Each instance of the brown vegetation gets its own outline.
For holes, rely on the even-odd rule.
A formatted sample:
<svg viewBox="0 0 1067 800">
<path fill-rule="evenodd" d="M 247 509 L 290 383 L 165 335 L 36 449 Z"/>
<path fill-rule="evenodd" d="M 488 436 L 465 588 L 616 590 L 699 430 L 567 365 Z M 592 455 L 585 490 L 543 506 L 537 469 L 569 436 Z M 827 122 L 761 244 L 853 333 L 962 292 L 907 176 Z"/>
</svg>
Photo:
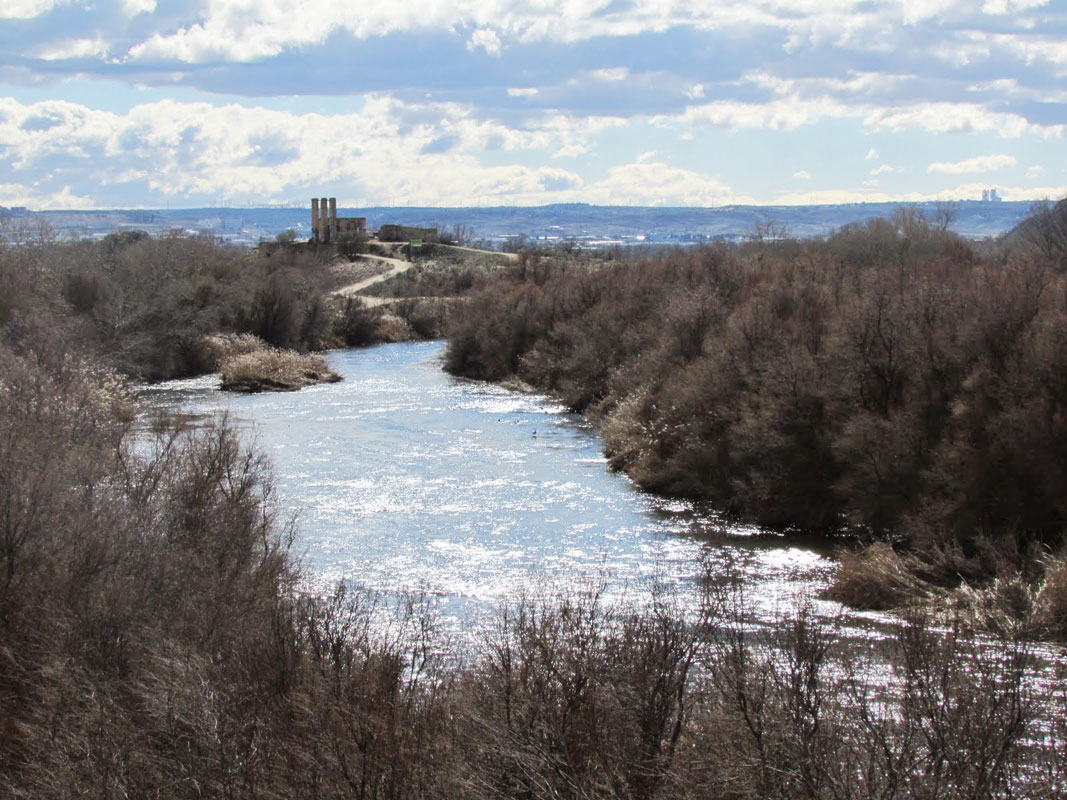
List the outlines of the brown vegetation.
<svg viewBox="0 0 1067 800">
<path fill-rule="evenodd" d="M 1061 548 L 1067 514 L 1067 303 L 1067 276 L 1058 260 L 1034 248 L 979 256 L 967 243 L 905 208 L 893 219 L 850 225 L 823 241 L 755 240 L 747 245 L 671 252 L 652 260 L 613 264 L 598 270 L 566 269 L 528 253 L 512 271 L 476 294 L 451 331 L 446 368 L 455 373 L 492 380 L 514 377 L 557 395 L 598 422 L 611 463 L 651 490 L 709 499 L 723 509 L 769 526 L 859 532 L 892 537 L 922 553 L 928 568 L 922 577 L 950 584 L 963 579 L 980 579 L 1033 562 L 1033 553 Z"/>
<path fill-rule="evenodd" d="M 514 600 L 479 644 L 461 654 L 436 632 L 431 607 L 417 596 L 390 601 L 342 586 L 325 599 L 303 594 L 289 550 L 294 528 L 275 511 L 268 466 L 224 423 L 199 431 L 172 430 L 160 423 L 151 444 L 131 439 L 131 401 L 120 378 L 87 360 L 14 347 L 4 325 L 0 358 L 0 796 L 15 798 L 117 797 L 586 798 L 729 798 L 1058 797 L 1064 764 L 1064 709 L 1042 691 L 1026 648 L 1015 643 L 990 656 L 918 619 L 909 620 L 876 656 L 855 654 L 830 624 L 802 610 L 771 628 L 754 628 L 736 594 L 709 592 L 703 610 L 688 613 L 660 591 L 644 605 L 611 606 L 596 588 Z"/>
<path fill-rule="evenodd" d="M 370 276 L 383 267 L 372 264 L 359 269 L 324 261 L 315 252 L 296 248 L 273 248 L 243 252 L 203 237 L 166 236 L 155 239 L 137 230 L 111 234 L 99 242 L 59 240 L 46 228 L 0 230 L 0 324 L 11 322 L 10 333 L 21 326 L 21 339 L 43 343 L 53 337 L 106 360 L 121 372 L 136 379 L 157 380 L 216 371 L 227 357 L 263 348 L 294 351 L 288 359 L 295 366 L 297 354 L 337 346 L 440 337 L 457 301 L 422 297 L 403 300 L 386 309 L 363 309 L 358 300 L 334 298 L 330 292 L 365 272 Z M 418 267 L 421 278 L 390 290 L 403 296 L 408 289 L 464 292 L 474 285 L 474 272 L 451 266 L 440 271 Z M 239 368 L 245 372 L 254 364 L 246 358 Z"/>
<path fill-rule="evenodd" d="M 315 384 L 341 381 L 341 377 L 330 368 L 322 356 L 272 348 L 263 348 L 255 351 L 232 356 L 225 359 L 220 363 L 221 385 L 222 390 L 248 393 L 264 391 L 291 391 Z"/>
<path fill-rule="evenodd" d="M 0 241 L 0 796 L 41 800 L 75 797 L 258 798 L 731 798 L 1057 798 L 1065 795 L 1067 724 L 1062 698 L 1036 677 L 1043 668 L 1019 640 L 980 650 L 953 626 L 937 630 L 921 615 L 910 617 L 873 652 L 865 643 L 858 651 L 804 606 L 771 626 L 754 625 L 737 593 L 708 589 L 702 609 L 685 611 L 658 591 L 643 605 L 611 606 L 597 588 L 514 599 L 478 644 L 460 653 L 436 632 L 430 604 L 415 596 L 388 600 L 342 586 L 326 598 L 306 595 L 290 551 L 294 525 L 276 513 L 268 464 L 223 421 L 200 431 L 174 430 L 163 422 L 134 438 L 132 398 L 122 378 L 94 355 L 101 329 L 83 315 L 118 310 L 114 285 L 69 289 L 56 266 L 72 251 L 43 237 L 12 247 Z M 698 288 L 670 308 L 667 341 L 674 356 L 694 365 L 716 351 L 692 332 L 724 318 L 711 293 Z M 532 341 L 546 314 L 537 295 L 551 276 L 529 259 L 515 295 L 522 328 L 498 327 L 509 343 Z M 162 340 L 132 336 L 155 330 L 136 308 L 125 309 L 135 326 L 113 339 L 120 351 L 160 357 L 118 362 L 159 366 L 172 351 Z M 1050 562 L 1035 604 L 1050 625 L 1063 623 L 1063 560 Z M 616 290 L 591 279 L 560 299 L 589 310 Z M 227 329 L 192 315 L 197 353 L 241 350 L 247 340 L 233 339 L 205 348 L 199 334 Z M 484 295 L 485 321 L 503 326 Z M 262 297 L 263 321 L 281 306 Z M 174 307 L 160 305 L 162 317 L 177 326 Z M 612 328 L 628 348 L 626 326 Z M 946 559 L 980 558 L 944 550 Z"/>
</svg>

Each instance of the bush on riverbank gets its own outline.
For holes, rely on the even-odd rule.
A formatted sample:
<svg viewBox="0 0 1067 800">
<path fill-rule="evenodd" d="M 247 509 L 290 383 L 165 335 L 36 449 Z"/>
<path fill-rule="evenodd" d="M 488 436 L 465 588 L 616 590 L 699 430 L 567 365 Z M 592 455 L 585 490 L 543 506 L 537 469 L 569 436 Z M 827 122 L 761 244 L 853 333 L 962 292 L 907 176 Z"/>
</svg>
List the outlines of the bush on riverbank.
<svg viewBox="0 0 1067 800">
<path fill-rule="evenodd" d="M 291 391 L 320 383 L 330 383 L 340 381 L 341 377 L 330 368 L 323 356 L 265 347 L 253 351 L 236 354 L 223 359 L 220 365 L 221 387 L 224 391 L 244 392 L 277 391 Z"/>
<path fill-rule="evenodd" d="M 928 562 L 924 578 L 950 585 L 962 579 L 980 581 L 1031 562 L 1035 547 L 1059 548 L 1067 515 L 1067 404 L 1066 275 L 1033 250 L 980 257 L 967 243 L 905 209 L 893 219 L 849 225 L 824 241 L 756 240 L 744 246 L 672 252 L 640 263 L 616 263 L 599 271 L 529 268 L 511 271 L 476 294 L 452 328 L 445 366 L 456 374 L 498 381 L 512 376 L 561 397 L 572 409 L 588 412 L 600 427 L 611 464 L 652 490 L 707 499 L 729 512 L 773 527 L 860 531 L 903 539 Z"/>
<path fill-rule="evenodd" d="M 156 380 L 212 372 L 211 354 L 202 348 L 204 336 L 251 334 L 276 347 L 306 351 L 329 345 L 330 312 L 324 297 L 338 279 L 312 255 L 282 249 L 269 258 L 221 244 L 208 237 L 166 236 L 154 238 L 137 231 L 111 235 L 100 241 L 60 242 L 45 228 L 31 238 L 23 232 L 0 230 L 0 274 L 16 283 L 33 279 L 34 301 L 28 291 L 11 291 L 0 310 L 0 316 L 16 314 L 24 327 L 62 330 L 63 339 L 110 361 L 119 370 L 135 379 Z"/>
</svg>

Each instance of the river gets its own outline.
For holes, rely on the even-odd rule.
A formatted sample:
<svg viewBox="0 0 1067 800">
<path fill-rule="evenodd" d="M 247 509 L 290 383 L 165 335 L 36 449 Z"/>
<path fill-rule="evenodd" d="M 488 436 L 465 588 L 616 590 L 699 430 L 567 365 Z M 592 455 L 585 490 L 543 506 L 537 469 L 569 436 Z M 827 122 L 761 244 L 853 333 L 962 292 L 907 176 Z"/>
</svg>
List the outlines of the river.
<svg viewBox="0 0 1067 800">
<path fill-rule="evenodd" d="M 327 359 L 344 380 L 291 393 L 235 395 L 218 392 L 216 376 L 158 384 L 145 393 L 147 403 L 204 418 L 225 412 L 273 461 L 280 507 L 299 521 L 296 548 L 310 584 L 324 590 L 339 579 L 387 593 L 410 590 L 428 593 L 447 627 L 467 627 L 519 591 L 603 583 L 608 598 L 647 597 L 653 584 L 673 590 L 686 603 L 692 602 L 704 565 L 718 580 L 741 580 L 754 615 L 768 618 L 795 605 L 798 596 L 814 597 L 827 583 L 832 564 L 826 553 L 742 526 L 725 524 L 714 513 L 688 502 L 661 498 L 638 489 L 629 479 L 609 469 L 592 426 L 548 397 L 513 392 L 490 384 L 454 378 L 441 370 L 442 342 L 420 342 L 332 352 Z M 820 603 L 828 614 L 837 606 Z"/>
</svg>

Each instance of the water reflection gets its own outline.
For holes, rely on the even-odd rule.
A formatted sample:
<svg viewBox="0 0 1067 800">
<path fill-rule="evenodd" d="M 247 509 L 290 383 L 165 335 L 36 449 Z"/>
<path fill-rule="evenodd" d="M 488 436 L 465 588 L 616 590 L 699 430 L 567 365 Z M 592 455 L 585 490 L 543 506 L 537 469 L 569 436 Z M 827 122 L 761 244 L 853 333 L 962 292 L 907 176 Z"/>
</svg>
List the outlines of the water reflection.
<svg viewBox="0 0 1067 800">
<path fill-rule="evenodd" d="M 581 580 L 605 580 L 609 599 L 646 593 L 652 580 L 677 589 L 691 598 L 704 562 L 720 580 L 742 580 L 756 616 L 773 615 L 802 595 L 813 595 L 825 585 L 832 564 L 823 552 L 757 536 L 759 529 L 727 527 L 716 515 L 691 503 L 654 497 L 635 488 L 627 478 L 610 472 L 590 425 L 548 398 L 515 393 L 496 386 L 452 378 L 440 370 L 441 343 L 414 343 L 331 353 L 330 364 L 346 380 L 293 393 L 238 396 L 216 392 L 217 379 L 201 378 L 158 385 L 145 395 L 151 405 L 203 416 L 226 411 L 273 459 L 283 511 L 299 516 L 298 548 L 313 583 L 322 588 L 343 579 L 388 592 L 420 588 L 438 597 L 445 621 L 456 626 L 470 622 L 522 587 L 571 585 Z"/>
</svg>

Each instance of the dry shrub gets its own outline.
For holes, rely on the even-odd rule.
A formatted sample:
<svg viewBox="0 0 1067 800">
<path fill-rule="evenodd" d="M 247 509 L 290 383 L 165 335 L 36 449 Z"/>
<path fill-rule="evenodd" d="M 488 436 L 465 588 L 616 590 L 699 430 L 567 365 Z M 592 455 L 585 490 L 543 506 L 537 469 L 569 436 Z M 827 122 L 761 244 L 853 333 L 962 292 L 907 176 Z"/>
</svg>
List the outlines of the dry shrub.
<svg viewBox="0 0 1067 800">
<path fill-rule="evenodd" d="M 1035 669 L 1028 649 L 1017 642 L 983 650 L 963 635 L 961 626 L 935 627 L 927 614 L 911 613 L 899 631 L 878 643 L 865 642 L 854 650 L 834 625 L 803 606 L 766 628 L 753 628 L 743 614 L 727 614 L 706 654 L 707 681 L 693 715 L 679 767 L 686 796 L 705 798 L 842 798 L 956 798 L 1049 797 L 1048 787 L 1030 779 L 1042 756 L 1025 745 L 1034 731 L 1035 698 L 1028 687 Z"/>
<path fill-rule="evenodd" d="M 1047 560 L 1043 580 L 1034 600 L 1034 621 L 1037 629 L 1047 636 L 1062 641 L 1067 640 L 1067 552 Z"/>
<path fill-rule="evenodd" d="M 698 249 L 612 263 L 592 272 L 577 261 L 564 269 L 556 257 L 547 271 L 530 255 L 473 293 L 466 312 L 453 317 L 445 369 L 472 378 L 500 381 L 514 376 L 579 410 L 594 409 L 613 465 L 650 490 L 696 497 L 767 527 L 832 531 L 845 522 L 873 535 L 907 542 L 933 568 L 915 574 L 950 588 L 962 579 L 982 583 L 1021 567 L 988 552 L 983 540 L 1058 548 L 1067 516 L 1067 421 L 1062 409 L 1067 360 L 1064 335 L 1066 277 L 1032 254 L 982 259 L 972 247 L 911 207 L 893 218 L 850 225 L 823 242 L 769 242 L 761 236 L 747 246 Z M 907 590 L 908 579 L 889 562 L 875 592 Z M 896 600 L 872 598 L 859 586 L 862 601 L 879 607 Z"/>
<path fill-rule="evenodd" d="M 875 610 L 885 610 L 904 606 L 929 593 L 929 587 L 913 575 L 904 559 L 888 543 L 876 542 L 858 551 L 845 551 L 841 553 L 833 581 L 826 591 L 826 596 L 837 601 L 856 608 Z"/>
<path fill-rule="evenodd" d="M 409 324 L 395 314 L 385 313 L 378 318 L 375 328 L 375 335 L 378 342 L 397 342 L 410 341 L 416 338 Z"/>
<path fill-rule="evenodd" d="M 673 765 L 692 707 L 690 674 L 704 626 L 692 624 L 661 598 L 639 608 L 608 607 L 596 586 L 584 590 L 520 601 L 501 612 L 496 630 L 487 635 L 484 654 L 466 676 L 462 735 L 464 761 L 472 797 L 651 798 L 678 795 Z"/>
<path fill-rule="evenodd" d="M 318 383 L 335 382 L 341 380 L 340 376 L 331 370 L 322 356 L 272 348 L 266 348 L 234 356 L 225 360 L 220 367 L 223 389 L 229 391 L 247 392 L 270 391 L 290 391 Z"/>
<path fill-rule="evenodd" d="M 332 262 L 328 268 L 328 272 L 337 286 L 342 287 L 361 282 L 368 279 L 389 271 L 392 268 L 388 262 L 374 261 L 361 261 Z"/>
<path fill-rule="evenodd" d="M 215 333 L 202 336 L 200 340 L 200 345 L 204 362 L 213 365 L 217 371 L 223 362 L 234 357 L 262 350 L 268 347 L 264 341 L 255 335 L 246 333 L 238 334 Z"/>
<path fill-rule="evenodd" d="M 1035 591 L 1018 572 L 1000 576 L 986 586 L 975 586 L 965 583 L 953 590 L 949 598 L 954 613 L 972 629 L 988 631 L 1002 637 L 1031 635 L 1036 632 L 1034 627 Z"/>
</svg>

